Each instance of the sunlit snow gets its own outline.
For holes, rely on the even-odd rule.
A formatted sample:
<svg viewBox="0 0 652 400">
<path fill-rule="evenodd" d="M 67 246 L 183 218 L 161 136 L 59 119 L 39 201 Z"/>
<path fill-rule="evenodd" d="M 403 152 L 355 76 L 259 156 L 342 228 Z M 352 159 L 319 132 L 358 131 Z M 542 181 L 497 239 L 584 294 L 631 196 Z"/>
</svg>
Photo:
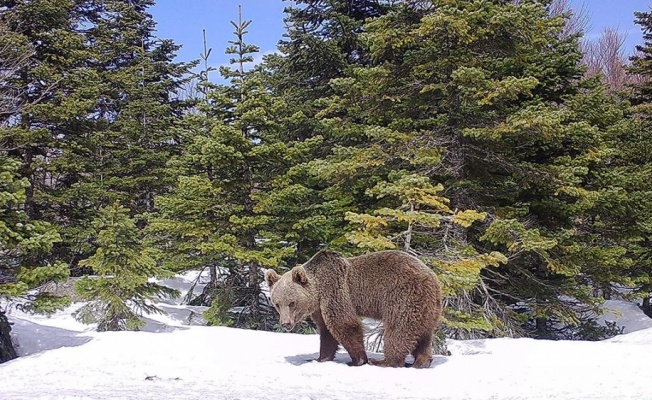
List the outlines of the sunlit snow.
<svg viewBox="0 0 652 400">
<path fill-rule="evenodd" d="M 49 318 L 27 315 L 13 310 L 10 317 L 22 357 L 0 365 L 0 400 L 45 399 L 393 399 L 652 399 L 652 327 L 645 327 L 646 317 L 634 308 L 620 307 L 627 313 L 625 320 L 640 320 L 641 325 L 629 329 L 629 333 L 602 342 L 550 341 L 527 339 L 496 339 L 448 342 L 452 356 L 436 356 L 430 369 L 418 370 L 409 368 L 391 369 L 369 366 L 347 367 L 348 355 L 342 350 L 334 362 L 315 363 L 319 346 L 318 336 L 250 331 L 219 327 L 192 326 L 187 324 L 185 307 L 167 304 L 170 316 L 149 316 L 146 331 L 98 333 L 74 320 L 70 314 L 80 305 L 73 306 Z M 369 357 L 381 357 L 371 352 Z"/>
</svg>

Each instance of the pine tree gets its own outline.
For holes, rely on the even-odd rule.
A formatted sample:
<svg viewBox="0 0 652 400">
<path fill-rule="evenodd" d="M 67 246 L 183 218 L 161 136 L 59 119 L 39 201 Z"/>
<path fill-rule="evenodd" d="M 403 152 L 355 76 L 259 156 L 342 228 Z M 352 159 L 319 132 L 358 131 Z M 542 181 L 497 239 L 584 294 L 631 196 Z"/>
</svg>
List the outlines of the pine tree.
<svg viewBox="0 0 652 400">
<path fill-rule="evenodd" d="M 154 37 L 155 23 L 147 10 L 154 2 L 148 0 L 135 2 L 107 0 L 94 3 L 89 23 L 83 30 L 87 56 L 83 69 L 92 87 L 85 94 L 89 97 L 87 114 L 60 128 L 66 133 L 58 136 L 56 147 L 57 155 L 48 163 L 54 183 L 43 188 L 44 203 L 41 208 L 48 210 L 48 218 L 62 224 L 63 246 L 58 250 L 78 273 L 77 262 L 93 253 L 94 249 L 87 239 L 93 232 L 91 224 L 99 209 L 117 200 L 128 206 L 135 216 L 152 209 L 154 195 L 163 192 L 172 184 L 164 170 L 165 164 L 181 148 L 173 126 L 181 116 L 187 104 L 177 98 L 175 92 L 183 83 L 190 64 L 172 63 L 177 47 L 171 40 L 160 40 Z"/>
<path fill-rule="evenodd" d="M 150 220 L 150 231 L 157 242 L 163 244 L 161 258 L 175 270 L 209 267 L 212 271 L 211 291 L 217 292 L 208 298 L 212 304 L 207 316 L 211 323 L 244 326 L 256 329 L 271 329 L 272 315 L 261 309 L 261 268 L 279 265 L 285 255 L 292 252 L 271 229 L 269 217 L 257 211 L 257 196 L 268 188 L 270 180 L 287 164 L 283 158 L 287 148 L 277 139 L 280 129 L 275 114 L 285 106 L 269 94 L 262 82 L 261 72 L 258 68 L 246 69 L 258 47 L 245 43 L 245 36 L 251 21 L 233 22 L 235 38 L 225 52 L 232 55 L 231 63 L 234 68 L 223 67 L 219 71 L 230 84 L 218 85 L 203 82 L 206 99 L 198 106 L 198 113 L 188 115 L 183 124 L 184 136 L 188 142 L 184 154 L 170 161 L 169 167 L 177 172 L 177 185 L 170 194 L 157 197 L 156 202 L 159 211 Z M 236 316 L 226 313 L 233 307 L 241 307 L 246 311 Z"/>
<path fill-rule="evenodd" d="M 177 291 L 149 281 L 149 278 L 163 278 L 170 277 L 171 273 L 159 266 L 142 243 L 139 230 L 134 220 L 129 217 L 130 210 L 121 206 L 116 202 L 112 205 L 101 209 L 98 218 L 92 222 L 97 233 L 95 238 L 97 249 L 92 256 L 80 262 L 81 266 L 91 268 L 98 277 L 92 278 L 87 276 L 76 282 L 76 289 L 89 302 L 76 313 L 76 318 L 85 323 L 98 323 L 97 331 L 137 330 L 145 324 L 138 316 L 142 313 L 163 313 L 152 302 L 168 296 L 178 295 Z"/>
<path fill-rule="evenodd" d="M 23 109 L 31 105 L 25 97 L 24 88 L 17 84 L 12 78 L 29 63 L 32 50 L 24 36 L 11 31 L 4 23 L 0 21 L 0 177 L 0 297 L 25 297 L 28 290 L 48 281 L 60 281 L 68 276 L 68 266 L 48 257 L 54 243 L 61 240 L 54 227 L 46 222 L 30 218 L 26 210 L 27 193 L 30 186 L 28 179 L 20 174 L 22 163 L 17 151 L 21 146 L 13 147 L 17 117 Z M 68 303 L 69 300 L 43 294 L 38 296 L 28 296 L 29 302 L 23 304 L 24 309 L 48 313 Z M 9 333 L 10 329 L 4 310 L 0 310 L 0 363 L 16 357 Z"/>
<path fill-rule="evenodd" d="M 599 193 L 588 184 L 592 172 L 610 153 L 605 141 L 606 128 L 617 121 L 620 114 L 590 82 L 583 82 L 577 35 L 562 36 L 566 16 L 550 16 L 546 2 L 434 2 L 400 3 L 384 15 L 366 20 L 358 43 L 365 43 L 366 62 L 341 68 L 341 75 L 327 81 L 328 90 L 314 103 L 316 120 L 325 143 L 318 153 L 310 153 L 313 160 L 297 165 L 289 171 L 302 181 L 314 184 L 308 192 L 320 207 L 310 219 L 323 227 L 328 220 L 332 228 L 319 240 L 346 248 L 343 219 L 347 211 L 359 214 L 380 217 L 400 220 L 405 205 L 399 196 L 379 197 L 378 187 L 400 187 L 409 192 L 409 185 L 399 185 L 402 176 L 443 185 L 441 197 L 450 199 L 450 210 L 473 210 L 487 214 L 484 225 L 449 224 L 446 239 L 411 244 L 415 250 L 445 258 L 454 256 L 463 264 L 465 257 L 485 261 L 471 266 L 470 271 L 481 271 L 481 284 L 461 297 L 448 299 L 460 310 L 481 309 L 488 304 L 501 306 L 504 320 L 494 326 L 520 324 L 526 334 L 542 337 L 572 336 L 575 328 L 558 332 L 554 326 L 578 326 L 584 308 L 597 310 L 600 300 L 590 295 L 590 260 L 613 261 L 614 253 L 601 252 L 601 245 L 584 233 L 578 221 L 591 214 Z M 593 113 L 586 114 L 585 102 L 607 112 L 598 124 Z M 509 262 L 497 268 L 498 260 Z M 436 238 L 437 229 L 429 229 Z"/>
<path fill-rule="evenodd" d="M 302 0 L 295 2 L 296 6 L 286 9 L 287 39 L 281 40 L 278 47 L 281 55 L 270 56 L 264 66 L 270 71 L 265 81 L 276 96 L 283 98 L 287 105 L 288 114 L 282 117 L 282 139 L 291 150 L 288 154 L 289 162 L 293 165 L 283 177 L 274 180 L 271 190 L 261 197 L 260 207 L 273 218 L 276 229 L 290 242 L 295 242 L 297 247 L 296 261 L 305 261 L 321 247 L 342 234 L 346 200 L 324 197 L 323 189 L 324 183 L 312 175 L 306 168 L 307 162 L 327 156 L 341 138 L 333 136 L 330 126 L 323 123 L 319 114 L 323 107 L 322 100 L 334 92 L 329 80 L 343 76 L 346 69 L 353 65 L 365 65 L 371 61 L 366 47 L 360 39 L 365 20 L 385 14 L 392 6 L 390 1 Z"/>
</svg>

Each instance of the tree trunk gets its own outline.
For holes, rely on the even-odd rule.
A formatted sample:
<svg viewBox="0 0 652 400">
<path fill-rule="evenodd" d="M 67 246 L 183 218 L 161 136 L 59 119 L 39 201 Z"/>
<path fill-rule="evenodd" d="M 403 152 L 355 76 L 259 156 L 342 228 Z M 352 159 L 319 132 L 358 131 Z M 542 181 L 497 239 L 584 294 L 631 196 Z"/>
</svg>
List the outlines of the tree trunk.
<svg viewBox="0 0 652 400">
<path fill-rule="evenodd" d="M 538 339 L 546 339 L 550 337 L 549 332 L 547 324 L 547 320 L 543 318 L 537 318 L 535 319 L 536 327 L 536 334 Z"/>
<path fill-rule="evenodd" d="M 606 300 L 611 300 L 612 296 L 611 291 L 611 284 L 609 283 L 603 285 L 602 290 L 603 298 Z"/>
<path fill-rule="evenodd" d="M 251 296 L 252 300 L 251 307 L 251 312 L 253 320 L 259 325 L 258 328 L 259 329 L 264 326 L 261 316 L 260 309 L 260 284 L 258 275 L 259 271 L 259 266 L 257 262 L 252 262 L 250 266 L 250 274 Z"/>
<path fill-rule="evenodd" d="M 213 288 L 217 287 L 219 282 L 218 279 L 218 275 L 217 268 L 215 265 L 211 265 L 210 267 L 209 265 L 209 277 L 210 281 L 209 285 Z"/>
<path fill-rule="evenodd" d="M 649 296 L 645 298 L 644 298 L 642 302 L 641 308 L 644 313 L 651 318 L 652 318 L 652 305 L 650 301 L 650 297 Z"/>
<path fill-rule="evenodd" d="M 2 363 L 13 359 L 17 357 L 17 355 L 12 343 L 10 335 L 11 328 L 5 315 L 4 312 L 0 312 L 0 363 Z"/>
</svg>

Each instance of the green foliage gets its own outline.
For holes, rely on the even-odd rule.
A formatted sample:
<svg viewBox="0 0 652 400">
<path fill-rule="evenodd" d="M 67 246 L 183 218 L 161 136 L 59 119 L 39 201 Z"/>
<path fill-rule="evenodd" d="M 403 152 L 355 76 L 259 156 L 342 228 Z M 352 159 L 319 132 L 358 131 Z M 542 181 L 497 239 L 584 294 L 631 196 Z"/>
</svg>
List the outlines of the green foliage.
<svg viewBox="0 0 652 400">
<path fill-rule="evenodd" d="M 370 214 L 347 213 L 346 218 L 352 225 L 353 230 L 347 234 L 347 239 L 358 247 L 374 251 L 388 249 L 401 248 L 405 251 L 419 254 L 437 273 L 443 286 L 445 296 L 458 297 L 475 289 L 481 282 L 481 271 L 490 266 L 497 267 L 508 262 L 507 258 L 500 253 L 480 254 L 468 246 L 462 247 L 457 239 L 449 235 L 455 225 L 467 229 L 476 221 L 483 221 L 487 215 L 473 210 L 459 211 L 455 212 L 448 207 L 450 200 L 439 195 L 444 189 L 442 185 L 432 185 L 426 177 L 417 175 L 398 172 L 393 172 L 389 174 L 390 182 L 381 182 L 366 192 L 371 196 L 387 200 L 384 207 L 376 209 Z M 451 307 L 445 310 L 444 323 L 451 329 L 467 331 L 492 331 L 497 326 L 490 323 L 491 314 L 483 313 L 478 306 L 462 311 Z"/>
<path fill-rule="evenodd" d="M 145 323 L 139 318 L 139 313 L 164 313 L 151 302 L 167 296 L 176 296 L 178 292 L 155 283 L 149 282 L 149 278 L 163 278 L 170 277 L 171 273 L 158 266 L 145 247 L 141 243 L 139 231 L 134 220 L 129 217 L 129 210 L 121 206 L 117 202 L 112 205 L 101 209 L 99 217 L 92 223 L 97 232 L 96 237 L 97 249 L 94 255 L 80 262 L 81 266 L 91 267 L 98 278 L 85 277 L 76 283 L 76 289 L 83 298 L 90 301 L 79 310 L 76 316 L 83 323 L 98 323 L 97 331 L 136 330 Z"/>
<path fill-rule="evenodd" d="M 595 232 L 606 237 L 616 244 L 611 254 L 618 257 L 618 261 L 607 264 L 595 274 L 606 296 L 612 295 L 611 284 L 616 283 L 631 288 L 630 297 L 642 299 L 642 308 L 648 315 L 652 315 L 651 295 L 652 291 L 652 255 L 650 244 L 652 240 L 652 219 L 649 210 L 652 205 L 652 184 L 649 178 L 652 168 L 652 141 L 649 133 L 652 129 L 652 85 L 649 80 L 652 75 L 652 12 L 648 11 L 635 13 L 636 21 L 643 33 L 643 44 L 636 47 L 637 53 L 631 58 L 630 73 L 639 78 L 634 81 L 627 94 L 632 105 L 625 109 L 628 117 L 610 131 L 609 142 L 614 150 L 610 164 L 604 166 L 600 179 L 608 184 L 604 185 L 604 201 L 600 205 L 605 211 Z"/>
<path fill-rule="evenodd" d="M 166 266 L 174 270 L 212 267 L 211 290 L 215 290 L 219 284 L 225 287 L 219 290 L 206 316 L 212 324 L 228 324 L 227 310 L 234 306 L 245 307 L 247 311 L 238 320 L 240 325 L 255 328 L 266 328 L 267 320 L 260 307 L 261 267 L 278 266 L 293 250 L 290 245 L 282 241 L 269 217 L 257 207 L 258 197 L 269 187 L 270 183 L 287 165 L 285 157 L 288 148 L 277 138 L 282 127 L 277 121 L 277 114 L 285 107 L 284 103 L 269 94 L 262 82 L 263 71 L 256 68 L 245 70 L 258 48 L 245 43 L 244 38 L 249 22 L 233 22 L 235 39 L 225 52 L 235 56 L 231 61 L 234 68 L 221 67 L 220 72 L 230 83 L 225 85 L 214 85 L 206 81 L 201 83 L 206 97 L 198 104 L 197 113 L 187 115 L 180 126 L 183 137 L 187 142 L 184 153 L 170 160 L 167 170 L 176 176 L 176 184 L 170 193 L 156 197 L 158 212 L 150 214 L 148 231 L 152 241 L 158 244 L 159 257 Z M 234 287 L 229 278 L 219 283 L 218 268 L 227 269 L 239 287 Z"/>
<path fill-rule="evenodd" d="M 20 163 L 8 157 L 0 156 L 0 249 L 0 297 L 16 297 L 25 295 L 27 291 L 49 281 L 62 281 L 68 277 L 68 265 L 57 261 L 46 264 L 38 263 L 40 256 L 49 254 L 55 242 L 60 241 L 60 237 L 54 228 L 46 222 L 30 219 L 24 209 L 26 198 L 25 190 L 29 185 L 27 179 L 19 177 L 18 172 Z M 44 295 L 40 295 L 32 298 L 26 307 L 36 312 L 51 313 L 68 304 L 68 300 Z"/>
<path fill-rule="evenodd" d="M 89 256 L 96 248 L 86 239 L 94 233 L 91 223 L 100 208 L 118 200 L 129 206 L 134 215 L 152 209 L 154 195 L 167 189 L 170 180 L 164 170 L 165 163 L 180 148 L 172 126 L 188 105 L 177 98 L 176 92 L 184 81 L 189 65 L 172 61 L 179 46 L 168 40 L 154 38 L 155 23 L 147 10 L 154 1 L 125 2 L 121 1 L 19 0 L 4 3 L 0 17 L 33 53 L 20 70 L 10 71 L 6 80 L 18 88 L 31 88 L 16 91 L 18 103 L 25 105 L 15 113 L 1 144 L 22 160 L 21 173 L 31 184 L 26 192 L 25 210 L 31 218 L 47 221 L 56 226 L 63 239 L 52 249 L 53 258 L 66 259 L 75 275 L 81 274 L 78 261 Z"/>
<path fill-rule="evenodd" d="M 350 254 L 398 247 L 417 255 L 438 273 L 445 290 L 445 333 L 455 337 L 518 335 L 552 338 L 604 337 L 615 330 L 598 328 L 588 317 L 622 286 L 652 315 L 649 293 L 652 289 L 651 155 L 652 103 L 652 25 L 649 11 L 635 14 L 645 39 L 629 70 L 641 78 L 623 93 L 609 95 L 599 78 L 584 79 L 577 35 L 562 35 L 567 15 L 550 16 L 547 1 L 432 1 L 428 2 L 299 0 L 287 10 L 287 34 L 279 44 L 280 53 L 265 57 L 263 64 L 249 67 L 258 48 L 244 41 L 252 21 L 232 22 L 235 37 L 226 48 L 232 66 L 219 68 L 228 84 L 214 85 L 208 79 L 208 57 L 198 88 L 202 98 L 183 102 L 177 94 L 192 64 L 172 62 L 178 45 L 155 37 L 155 23 L 147 11 L 154 1 L 22 0 L 0 2 L 0 98 L 0 296 L 18 296 L 48 281 L 65 279 L 69 274 L 96 274 L 78 281 L 77 288 L 90 302 L 77 316 L 84 321 L 98 323 L 99 330 L 140 328 L 139 312 L 157 312 L 152 302 L 171 291 L 147 280 L 174 271 L 210 268 L 211 281 L 202 297 L 210 307 L 205 316 L 211 324 L 276 329 L 260 299 L 261 268 L 294 265 L 325 246 Z M 52 312 L 67 300 L 43 296 L 32 299 L 31 308 Z"/>
<path fill-rule="evenodd" d="M 281 45 L 285 58 L 269 59 L 275 77 L 269 81 L 297 112 L 287 131 L 289 144 L 316 137 L 324 144 L 309 151 L 309 159 L 301 159 L 274 185 L 271 197 L 296 203 L 289 215 L 266 208 L 289 224 L 279 227 L 296 242 L 299 253 L 307 254 L 325 244 L 353 254 L 358 251 L 348 245 L 374 250 L 397 247 L 412 249 L 439 272 L 447 288 L 447 307 L 460 314 L 450 316 L 451 323 L 463 315 L 473 318 L 482 332 L 491 324 L 494 334 L 553 334 L 557 322 L 577 324 L 582 304 L 597 311 L 600 303 L 591 290 L 589 276 L 605 271 L 620 251 L 616 242 L 600 242 L 587 226 L 603 209 L 602 184 L 595 178 L 613 154 L 607 134 L 624 114 L 594 81 L 583 81 L 577 37 L 561 35 L 566 16 L 549 16 L 545 2 L 482 2 L 470 1 L 436 2 L 424 7 L 410 3 L 361 7 L 355 11 L 336 1 L 310 1 L 311 9 L 290 11 L 289 40 Z M 306 59 L 317 60 L 323 74 L 301 64 Z M 358 27 L 344 34 L 336 24 L 341 20 Z M 313 10 L 325 13 L 318 22 L 311 19 Z M 460 320 L 459 329 L 469 331 L 469 323 Z M 521 317 L 538 324 L 535 330 Z"/>
<path fill-rule="evenodd" d="M 208 323 L 208 325 L 221 326 L 231 326 L 234 321 L 230 317 L 228 312 L 234 302 L 227 293 L 221 292 L 221 295 L 213 299 L 210 306 L 203 314 L 204 317 Z"/>
</svg>

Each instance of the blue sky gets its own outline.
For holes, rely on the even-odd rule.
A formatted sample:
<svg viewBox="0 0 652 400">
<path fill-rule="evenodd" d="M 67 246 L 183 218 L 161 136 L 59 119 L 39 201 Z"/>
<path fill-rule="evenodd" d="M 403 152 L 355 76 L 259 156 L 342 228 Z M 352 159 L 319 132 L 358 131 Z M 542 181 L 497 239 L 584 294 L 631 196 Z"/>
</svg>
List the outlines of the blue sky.
<svg viewBox="0 0 652 400">
<path fill-rule="evenodd" d="M 210 65 L 215 66 L 227 64 L 229 57 L 224 52 L 229 40 L 234 40 L 233 27 L 229 22 L 238 20 L 238 5 L 242 5 L 242 20 L 253 20 L 245 37 L 245 42 L 259 46 L 261 54 L 273 52 L 285 31 L 283 20 L 285 7 L 290 5 L 291 1 L 273 0 L 157 0 L 157 4 L 150 10 L 157 24 L 157 35 L 162 38 L 170 38 L 183 46 L 178 52 L 177 61 L 187 61 L 198 59 L 203 50 L 202 29 L 206 29 L 207 44 L 212 50 L 209 60 Z"/>
<path fill-rule="evenodd" d="M 213 48 L 209 64 L 216 66 L 228 63 L 228 57 L 224 53 L 224 49 L 233 38 L 233 29 L 229 21 L 238 19 L 238 4 L 242 5 L 243 20 L 252 20 L 246 42 L 260 46 L 261 54 L 274 51 L 285 30 L 283 22 L 283 8 L 291 4 L 291 0 L 158 0 L 156 5 L 150 10 L 158 24 L 158 36 L 162 38 L 170 38 L 183 46 L 178 53 L 177 61 L 189 61 L 198 58 L 203 48 L 202 29 L 206 29 L 208 47 Z M 641 30 L 633 24 L 633 11 L 646 11 L 650 9 L 650 0 L 570 0 L 574 7 L 586 6 L 591 19 L 588 35 L 598 35 L 605 27 L 613 27 L 627 33 L 626 52 L 631 52 L 636 44 L 641 42 Z"/>
</svg>

